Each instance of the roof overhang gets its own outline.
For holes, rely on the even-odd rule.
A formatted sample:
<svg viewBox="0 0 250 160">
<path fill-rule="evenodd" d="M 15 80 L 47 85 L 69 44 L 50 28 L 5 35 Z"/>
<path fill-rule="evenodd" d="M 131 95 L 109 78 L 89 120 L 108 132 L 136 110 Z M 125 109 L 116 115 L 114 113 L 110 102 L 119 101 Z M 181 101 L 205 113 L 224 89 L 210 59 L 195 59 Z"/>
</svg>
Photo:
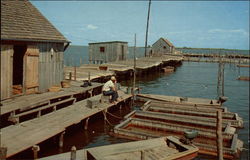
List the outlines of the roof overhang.
<svg viewBox="0 0 250 160">
<path fill-rule="evenodd" d="M 51 40 L 47 39 L 49 40 L 41 39 L 22 39 L 16 38 L 18 39 L 10 38 L 1 38 L 1 41 L 15 41 L 30 42 L 44 42 L 59 43 L 72 43 L 70 41 L 64 40 Z"/>
</svg>

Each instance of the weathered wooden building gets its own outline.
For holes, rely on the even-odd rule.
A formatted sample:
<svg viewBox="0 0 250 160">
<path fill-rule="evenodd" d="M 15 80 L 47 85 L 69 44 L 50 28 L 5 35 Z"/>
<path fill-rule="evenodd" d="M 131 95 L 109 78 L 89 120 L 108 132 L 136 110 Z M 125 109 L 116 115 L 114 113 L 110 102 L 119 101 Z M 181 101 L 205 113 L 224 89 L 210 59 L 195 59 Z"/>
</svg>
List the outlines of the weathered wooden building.
<svg viewBox="0 0 250 160">
<path fill-rule="evenodd" d="M 59 84 L 63 79 L 63 53 L 69 44 L 69 42 L 29 1 L 23 0 L 25 1 L 14 0 L 8 1 L 1 1 L 1 59 L 1 92 L 0 94 L 1 100 L 9 98 L 16 94 L 25 94 L 48 91 L 46 90 L 53 85 Z"/>
<path fill-rule="evenodd" d="M 103 42 L 93 43 L 89 43 L 89 63 L 98 64 L 121 60 L 126 60 L 128 52 L 128 42 L 118 41 L 111 41 L 109 42 Z"/>
<path fill-rule="evenodd" d="M 171 53 L 172 55 L 175 51 L 175 47 L 171 42 L 166 39 L 162 38 L 161 38 L 155 42 L 152 46 L 151 54 L 154 55 L 158 55 L 167 54 Z"/>
</svg>

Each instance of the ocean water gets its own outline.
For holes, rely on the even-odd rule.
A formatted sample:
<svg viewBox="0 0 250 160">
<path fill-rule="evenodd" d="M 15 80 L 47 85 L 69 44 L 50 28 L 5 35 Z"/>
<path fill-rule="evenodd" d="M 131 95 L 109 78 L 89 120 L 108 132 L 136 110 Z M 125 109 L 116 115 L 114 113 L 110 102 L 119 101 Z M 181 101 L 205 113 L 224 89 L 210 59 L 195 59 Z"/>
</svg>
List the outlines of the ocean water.
<svg viewBox="0 0 250 160">
<path fill-rule="evenodd" d="M 89 53 L 88 52 L 88 46 L 78 46 L 70 45 L 64 53 L 64 64 L 67 66 L 80 66 L 80 60 L 82 64 L 88 64 Z M 183 49 L 179 48 L 176 50 L 179 50 L 183 52 L 184 53 L 194 53 L 209 54 L 214 53 L 219 54 L 217 53 L 226 54 L 246 54 L 250 55 L 249 50 L 225 50 L 207 49 Z M 137 47 L 136 50 L 136 56 L 137 58 L 145 56 L 144 55 L 145 49 L 143 48 L 145 47 Z M 134 49 L 133 47 L 129 47 L 128 49 L 128 53 L 127 57 L 128 59 L 132 59 L 134 56 Z"/>
<path fill-rule="evenodd" d="M 138 78 L 137 83 L 142 90 L 142 93 L 153 94 L 168 95 L 188 97 L 194 97 L 216 99 L 217 97 L 217 83 L 218 63 L 208 63 L 188 62 L 184 62 L 182 66 L 178 67 L 174 73 L 170 74 L 160 73 L 156 73 L 151 75 L 146 78 Z M 238 132 L 238 138 L 244 142 L 244 149 L 241 155 L 241 160 L 248 160 L 249 144 L 249 81 L 243 81 L 237 80 L 238 76 L 249 76 L 249 68 L 240 68 L 233 64 L 226 64 L 225 67 L 224 78 L 225 76 L 225 84 L 224 95 L 228 97 L 228 101 L 223 104 L 232 112 L 238 113 L 239 116 L 243 118 L 244 122 L 244 129 L 240 129 Z M 130 83 L 126 83 L 129 85 Z"/>
</svg>

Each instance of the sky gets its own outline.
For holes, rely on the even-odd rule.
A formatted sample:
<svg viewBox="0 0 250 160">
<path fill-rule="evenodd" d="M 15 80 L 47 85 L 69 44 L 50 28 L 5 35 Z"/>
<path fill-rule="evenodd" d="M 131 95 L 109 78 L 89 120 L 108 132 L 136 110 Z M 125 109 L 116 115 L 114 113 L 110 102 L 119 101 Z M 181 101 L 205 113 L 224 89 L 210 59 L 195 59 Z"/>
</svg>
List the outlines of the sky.
<svg viewBox="0 0 250 160">
<path fill-rule="evenodd" d="M 213 48 L 242 49 L 249 49 L 249 1 L 156 1 L 152 0 L 149 24 L 148 39 L 148 45 L 151 45 L 162 37 L 167 39 L 173 43 L 176 47 Z M 136 33 L 136 46 L 144 46 L 145 42 L 147 15 L 148 5 L 148 1 L 30 1 L 73 45 L 87 45 L 92 42 L 117 41 L 124 41 L 128 42 L 129 46 L 134 46 L 134 38 Z"/>
</svg>

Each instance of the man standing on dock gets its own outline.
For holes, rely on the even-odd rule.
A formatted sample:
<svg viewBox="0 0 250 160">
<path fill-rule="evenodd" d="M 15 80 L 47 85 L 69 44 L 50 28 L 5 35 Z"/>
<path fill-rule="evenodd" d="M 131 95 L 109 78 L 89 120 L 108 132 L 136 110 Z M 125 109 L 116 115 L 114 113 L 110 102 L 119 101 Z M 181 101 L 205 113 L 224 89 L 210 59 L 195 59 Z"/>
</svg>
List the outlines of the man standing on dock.
<svg viewBox="0 0 250 160">
<path fill-rule="evenodd" d="M 109 95 L 113 96 L 111 98 L 111 103 L 112 103 L 116 104 L 118 96 L 116 85 L 116 79 L 113 75 L 110 80 L 105 83 L 102 89 L 103 95 L 106 96 L 111 96 Z"/>
</svg>

